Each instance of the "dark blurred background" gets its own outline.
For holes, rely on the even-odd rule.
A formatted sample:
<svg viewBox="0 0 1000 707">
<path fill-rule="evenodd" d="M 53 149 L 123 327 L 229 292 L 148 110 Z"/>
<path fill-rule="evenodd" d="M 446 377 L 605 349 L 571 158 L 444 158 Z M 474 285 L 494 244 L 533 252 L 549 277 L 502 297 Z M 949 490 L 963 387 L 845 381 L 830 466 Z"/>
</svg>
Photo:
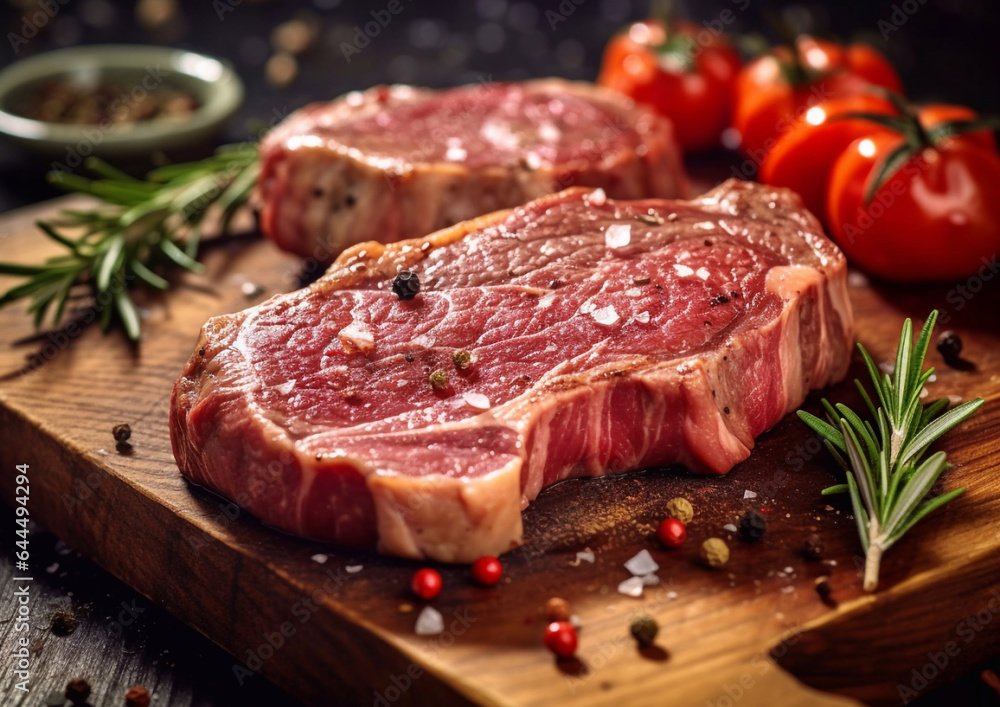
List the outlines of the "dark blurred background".
<svg viewBox="0 0 1000 707">
<path fill-rule="evenodd" d="M 626 22 L 648 16 L 663 0 L 400 0 L 403 9 L 361 50 L 346 57 L 342 46 L 353 41 L 357 31 L 387 7 L 388 0 L 197 0 L 140 0 L 134 3 L 109 0 L 6 0 L 2 10 L 5 40 L 0 47 L 0 66 L 53 48 L 92 43 L 137 42 L 177 46 L 225 58 L 234 65 L 248 88 L 245 104 L 222 138 L 242 142 L 263 122 L 310 101 L 331 98 L 349 90 L 392 81 L 442 87 L 486 78 L 505 80 L 550 75 L 593 80 L 607 39 Z M 862 39 L 885 52 L 899 69 L 912 99 L 957 102 L 985 111 L 1000 112 L 1000 52 L 996 49 L 1000 28 L 1000 8 L 994 0 L 859 0 L 797 3 L 772 0 L 674 0 L 673 14 L 708 23 L 730 8 L 736 17 L 726 30 L 776 39 L 766 16 L 773 13 L 792 27 L 847 40 Z M 0 211 L 54 195 L 44 182 L 45 163 L 4 144 L 0 149 Z M 11 34 L 25 36 L 23 24 L 41 8 L 49 7 L 51 16 L 32 39 L 20 43 Z"/>
<path fill-rule="evenodd" d="M 388 0 L 224 0 L 115 2 L 111 0 L 5 0 L 0 7 L 5 39 L 0 44 L 0 67 L 44 51 L 82 44 L 127 42 L 171 45 L 225 58 L 237 69 L 247 88 L 245 103 L 218 141 L 243 141 L 273 119 L 305 104 L 378 83 L 401 82 L 441 87 L 484 79 L 507 80 L 550 75 L 593 80 L 607 39 L 624 24 L 651 15 L 651 0 L 400 0 L 403 8 L 361 51 L 345 57 L 344 44 L 354 42 L 357 31 L 388 5 Z M 912 100 L 964 103 L 984 112 L 1000 112 L 1000 7 L 995 0 L 846 0 L 796 3 L 771 0 L 676 0 L 673 13 L 700 22 L 712 22 L 727 8 L 736 14 L 727 31 L 777 39 L 765 17 L 770 11 L 793 28 L 847 40 L 865 40 L 888 55 L 900 72 Z M 144 682 L 158 693 L 156 704 L 202 705 L 231 704 L 231 684 L 221 682 L 233 659 L 40 529 L 39 546 L 45 546 L 50 562 L 37 599 L 48 611 L 57 606 L 74 606 L 81 622 L 72 642 L 47 648 L 53 666 L 65 665 L 71 654 L 84 653 L 95 684 L 95 704 L 119 704 L 117 696 L 129 683 Z M 0 212 L 57 195 L 43 180 L 49 162 L 0 143 Z M 1000 669 L 996 658 L 970 672 L 963 680 L 916 703 L 928 707 L 941 704 L 996 705 L 1000 702 L 978 675 L 985 668 Z M 107 622 L 123 603 L 137 602 L 148 611 L 125 635 L 107 633 Z M 252 693 L 239 696 L 246 707 L 295 703 L 258 677 Z M 34 36 L 22 43 L 25 19 L 46 8 L 57 9 Z M 43 680 L 59 686 L 67 675 L 46 671 Z M 58 693 L 46 704 L 61 704 Z"/>
</svg>

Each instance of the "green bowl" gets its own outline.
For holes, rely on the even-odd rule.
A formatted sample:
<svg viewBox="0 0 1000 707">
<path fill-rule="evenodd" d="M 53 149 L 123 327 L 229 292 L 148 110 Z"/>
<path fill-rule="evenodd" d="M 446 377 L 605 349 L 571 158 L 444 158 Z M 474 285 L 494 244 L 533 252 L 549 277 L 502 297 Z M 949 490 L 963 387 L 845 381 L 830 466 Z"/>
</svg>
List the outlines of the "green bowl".
<svg viewBox="0 0 1000 707">
<path fill-rule="evenodd" d="M 140 157 L 147 159 L 154 152 L 182 152 L 209 141 L 238 109 L 243 97 L 243 84 L 229 65 L 212 57 L 173 48 L 139 45 L 92 45 L 47 52 L 15 63 L 0 72 L 0 135 L 40 155 L 55 158 L 72 170 L 91 155 L 111 160 Z M 190 115 L 180 118 L 160 118 L 141 121 L 84 125 L 48 122 L 18 115 L 10 109 L 34 87 L 53 80 L 84 86 L 113 82 L 126 89 L 120 98 L 127 103 L 162 85 L 192 95 L 199 104 Z"/>
</svg>

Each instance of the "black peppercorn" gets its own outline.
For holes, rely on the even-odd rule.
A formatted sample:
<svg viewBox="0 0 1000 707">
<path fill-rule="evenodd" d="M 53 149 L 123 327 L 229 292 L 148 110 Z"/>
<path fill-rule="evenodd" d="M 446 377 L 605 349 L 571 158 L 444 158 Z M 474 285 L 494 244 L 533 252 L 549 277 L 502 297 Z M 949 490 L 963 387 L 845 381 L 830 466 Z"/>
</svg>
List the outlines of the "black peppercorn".
<svg viewBox="0 0 1000 707">
<path fill-rule="evenodd" d="M 750 511 L 740 519 L 739 526 L 739 531 L 743 540 L 747 542 L 755 542 L 760 540 L 766 532 L 766 523 L 762 515 L 755 511 Z"/>
<path fill-rule="evenodd" d="M 831 598 L 832 589 L 828 579 L 826 576 L 822 576 L 815 579 L 815 588 L 822 601 L 829 602 Z"/>
<path fill-rule="evenodd" d="M 411 300 L 420 292 L 420 282 L 417 274 L 408 270 L 401 270 L 395 277 L 392 284 L 392 290 L 398 296 L 400 300 Z"/>
<path fill-rule="evenodd" d="M 123 423 L 114 426 L 112 430 L 113 436 L 116 442 L 120 444 L 128 441 L 131 435 L 131 429 L 129 424 Z"/>
<path fill-rule="evenodd" d="M 805 541 L 803 551 L 804 556 L 807 560 L 816 561 L 821 560 L 824 548 L 822 542 L 817 534 L 811 534 Z"/>
<path fill-rule="evenodd" d="M 958 360 L 963 347 L 962 339 L 954 331 L 948 330 L 939 335 L 936 346 L 946 363 L 950 364 Z"/>
<path fill-rule="evenodd" d="M 76 678 L 69 681 L 65 689 L 65 698 L 75 705 L 84 704 L 90 696 L 92 689 L 88 681 L 82 678 Z"/>
<path fill-rule="evenodd" d="M 55 611 L 51 616 L 50 627 L 51 632 L 58 636 L 67 636 L 73 633 L 76 629 L 78 625 L 78 621 L 76 617 L 72 612 L 60 609 Z"/>
</svg>

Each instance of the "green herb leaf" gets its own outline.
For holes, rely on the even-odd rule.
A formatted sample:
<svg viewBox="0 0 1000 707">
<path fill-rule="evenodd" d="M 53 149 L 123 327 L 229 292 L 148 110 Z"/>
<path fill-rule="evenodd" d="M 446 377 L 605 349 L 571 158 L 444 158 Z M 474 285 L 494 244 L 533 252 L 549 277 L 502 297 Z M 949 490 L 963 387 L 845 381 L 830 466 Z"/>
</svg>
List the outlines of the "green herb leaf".
<svg viewBox="0 0 1000 707">
<path fill-rule="evenodd" d="M 88 158 L 85 166 L 99 178 L 92 180 L 71 173 L 51 172 L 48 181 L 67 190 L 93 195 L 101 202 L 92 209 L 63 210 L 57 220 L 37 224 L 44 234 L 69 252 L 39 265 L 0 262 L 0 274 L 27 279 L 0 295 L 0 307 L 22 299 L 30 299 L 28 310 L 34 314 L 35 326 L 41 326 L 54 304 L 53 323 L 60 323 L 68 300 L 88 296 L 81 291 L 86 288 L 94 301 L 110 303 L 100 309 L 101 330 L 107 331 L 116 320 L 134 342 L 140 338 L 140 322 L 135 305 L 126 288 L 139 286 L 166 291 L 171 282 L 153 270 L 155 266 L 165 264 L 198 272 L 202 268 L 196 259 L 203 218 L 213 205 L 222 212 L 223 231 L 228 227 L 235 212 L 247 200 L 260 169 L 255 145 L 248 143 L 221 147 L 215 155 L 203 161 L 162 167 L 148 174 L 146 181 L 139 180 L 102 161 Z M 66 235 L 70 229 L 79 235 Z"/>
<path fill-rule="evenodd" d="M 866 554 L 864 587 L 868 592 L 876 590 L 880 564 L 884 553 L 920 520 L 965 491 L 958 489 L 927 500 L 927 496 L 941 475 L 951 467 L 942 450 L 921 461 L 930 446 L 942 436 L 976 412 L 983 404 L 982 398 L 967 402 L 947 411 L 947 399 L 937 400 L 925 406 L 920 402 L 920 394 L 933 369 L 924 372 L 924 361 L 938 313 L 932 312 L 914 343 L 910 319 L 903 324 L 892 376 L 882 374 L 862 344 L 858 346 L 876 394 L 877 406 L 860 381 L 855 381 L 871 417 L 867 421 L 845 405 L 821 401 L 830 420 L 829 424 L 804 411 L 797 413 L 804 423 L 823 438 L 825 445 L 846 473 L 846 482 L 823 489 L 822 495 L 849 492 L 862 546 Z"/>
</svg>

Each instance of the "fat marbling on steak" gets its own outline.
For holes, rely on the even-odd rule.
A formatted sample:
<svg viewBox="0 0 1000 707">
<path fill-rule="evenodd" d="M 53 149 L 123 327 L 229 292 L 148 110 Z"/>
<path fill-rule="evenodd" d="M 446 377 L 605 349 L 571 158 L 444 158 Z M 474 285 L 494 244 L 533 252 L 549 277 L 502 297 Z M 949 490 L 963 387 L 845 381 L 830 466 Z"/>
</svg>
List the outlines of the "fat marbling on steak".
<svg viewBox="0 0 1000 707">
<path fill-rule="evenodd" d="M 302 108 L 265 136 L 260 149 L 262 168 L 256 197 L 262 230 L 282 248 L 327 263 L 348 245 L 371 240 L 386 242 L 422 236 L 444 227 L 573 186 L 602 187 L 612 198 L 686 197 L 687 181 L 670 121 L 613 92 L 589 84 L 549 79 L 515 83 L 482 83 L 444 90 L 419 89 L 407 86 L 382 86 Z"/>
<path fill-rule="evenodd" d="M 264 522 L 296 534 L 408 557 L 460 562 L 508 550 L 522 542 L 521 512 L 542 489 L 561 480 L 680 463 L 696 472 L 722 474 L 749 455 L 755 437 L 802 403 L 807 391 L 840 379 L 847 369 L 853 332 L 844 258 L 792 192 L 731 180 L 693 201 L 613 201 L 599 191 L 573 189 L 413 240 L 384 245 L 369 242 L 350 249 L 313 286 L 210 321 L 172 394 L 171 437 L 178 466 L 188 478 L 237 501 Z M 414 300 L 402 301 L 390 291 L 393 277 L 403 267 L 417 272 L 424 286 Z M 447 384 L 433 386 L 430 374 L 443 370 Z M 454 359 L 461 351 L 472 356 L 464 369 Z"/>
</svg>

